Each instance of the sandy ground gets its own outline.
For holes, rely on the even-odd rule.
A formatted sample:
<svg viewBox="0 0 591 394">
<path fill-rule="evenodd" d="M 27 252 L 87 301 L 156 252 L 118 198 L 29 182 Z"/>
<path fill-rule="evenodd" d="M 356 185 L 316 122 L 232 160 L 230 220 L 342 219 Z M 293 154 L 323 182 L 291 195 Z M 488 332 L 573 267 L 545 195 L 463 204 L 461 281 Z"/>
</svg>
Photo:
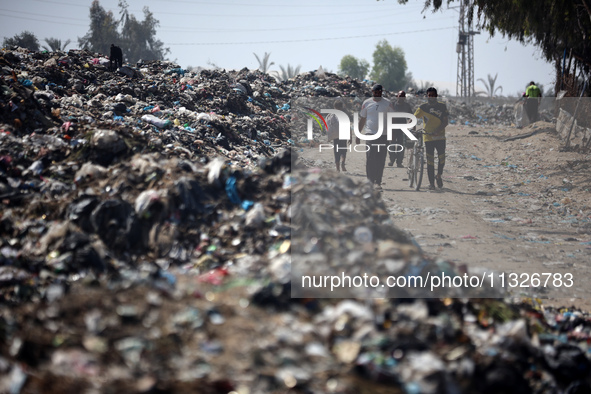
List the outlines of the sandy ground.
<svg viewBox="0 0 591 394">
<path fill-rule="evenodd" d="M 573 274 L 573 286 L 549 290 L 537 289 L 535 293 L 544 299 L 545 304 L 575 306 L 591 311 L 591 171 L 591 154 L 561 151 L 561 143 L 551 123 L 537 122 L 525 128 L 482 126 L 447 126 L 447 163 L 443 174 L 444 186 L 442 190 L 429 191 L 426 170 L 421 191 L 416 191 L 408 186 L 406 168 L 385 167 L 382 196 L 397 226 L 410 232 L 428 256 L 474 267 L 478 266 L 518 275 L 518 286 L 512 289 L 515 295 L 520 295 L 520 286 L 529 283 L 527 274 Z M 347 175 L 361 182 L 365 181 L 365 153 L 351 153 L 347 159 Z M 323 168 L 335 171 L 332 151 L 319 152 L 317 148 L 306 148 L 301 154 Z"/>
</svg>

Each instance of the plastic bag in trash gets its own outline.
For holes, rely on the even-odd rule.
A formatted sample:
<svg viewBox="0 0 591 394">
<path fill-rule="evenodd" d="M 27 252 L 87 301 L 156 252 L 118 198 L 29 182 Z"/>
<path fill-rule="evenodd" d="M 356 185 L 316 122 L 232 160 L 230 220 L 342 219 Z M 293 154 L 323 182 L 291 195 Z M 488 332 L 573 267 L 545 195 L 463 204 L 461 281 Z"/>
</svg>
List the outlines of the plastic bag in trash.
<svg viewBox="0 0 591 394">
<path fill-rule="evenodd" d="M 141 118 L 144 122 L 152 124 L 157 127 L 160 128 L 167 128 L 171 125 L 171 121 L 167 119 L 161 119 L 151 114 L 146 114 L 141 117 Z"/>
</svg>

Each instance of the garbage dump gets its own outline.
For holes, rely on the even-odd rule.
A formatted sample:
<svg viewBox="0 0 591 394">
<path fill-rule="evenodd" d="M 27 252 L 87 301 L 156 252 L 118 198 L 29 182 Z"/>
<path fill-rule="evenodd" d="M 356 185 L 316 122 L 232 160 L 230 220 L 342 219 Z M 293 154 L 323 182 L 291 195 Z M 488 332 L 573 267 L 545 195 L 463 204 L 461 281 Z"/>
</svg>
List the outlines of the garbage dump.
<svg viewBox="0 0 591 394">
<path fill-rule="evenodd" d="M 409 273 L 440 269 L 456 276 L 470 269 L 431 259 L 389 217 L 378 195 L 362 182 L 341 175 L 321 173 L 310 163 L 295 160 L 300 141 L 290 135 L 291 103 L 299 97 L 366 97 L 371 89 L 365 83 L 327 73 L 321 77 L 310 71 L 282 83 L 258 71 L 203 70 L 194 74 L 170 62 L 145 62 L 111 73 L 99 55 L 85 51 L 42 53 L 19 50 L 0 52 L 0 204 L 0 391 L 13 393 L 184 392 L 224 393 L 309 392 L 491 393 L 506 392 L 527 393 L 586 392 L 591 390 L 589 351 L 591 317 L 577 308 L 547 308 L 534 298 L 514 299 L 503 293 L 494 298 L 464 298 L 462 293 L 440 298 L 400 297 L 292 298 L 292 252 L 314 255 L 329 263 L 344 253 L 355 258 L 382 261 L 381 270 Z M 350 210 L 335 230 L 350 234 L 357 244 L 317 245 L 292 235 L 295 227 L 305 224 L 316 231 L 335 232 L 330 211 L 317 218 L 309 214 L 314 202 Z M 451 115 L 474 120 L 472 109 Z"/>
</svg>

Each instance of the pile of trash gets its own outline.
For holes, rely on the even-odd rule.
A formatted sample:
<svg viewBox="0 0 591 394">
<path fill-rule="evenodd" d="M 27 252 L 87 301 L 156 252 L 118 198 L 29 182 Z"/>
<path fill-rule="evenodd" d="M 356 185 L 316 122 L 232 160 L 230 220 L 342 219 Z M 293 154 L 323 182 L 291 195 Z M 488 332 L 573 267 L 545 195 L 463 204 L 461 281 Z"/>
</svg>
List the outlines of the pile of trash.
<svg viewBox="0 0 591 394">
<path fill-rule="evenodd" d="M 518 103 L 504 102 L 495 102 L 485 99 L 474 99 L 470 105 L 463 101 L 458 101 L 451 99 L 446 102 L 451 116 L 450 123 L 454 124 L 475 125 L 482 124 L 504 126 L 508 126 L 515 125 L 515 107 Z M 512 101 L 510 100 L 502 100 L 505 101 Z"/>
<path fill-rule="evenodd" d="M 368 97 L 368 84 L 330 74 L 307 73 L 281 83 L 256 70 L 187 72 L 171 62 L 144 62 L 109 73 L 104 58 L 90 52 L 46 53 L 0 51 L 0 204 L 0 391 L 13 393 L 182 392 L 229 393 L 302 392 L 398 392 L 415 393 L 578 392 L 589 389 L 591 317 L 578 310 L 545 308 L 534 299 L 512 303 L 499 298 L 465 299 L 460 292 L 455 298 L 349 298 L 341 299 L 292 298 L 292 253 L 322 256 L 329 274 L 334 262 L 349 254 L 353 266 L 376 261 L 385 275 L 394 263 L 398 274 L 419 275 L 428 270 L 460 274 L 467 269 L 428 259 L 409 235 L 396 228 L 378 195 L 366 183 L 308 167 L 296 158 L 298 149 L 290 134 L 291 102 L 300 97 Z M 307 230 L 332 235 L 334 243 L 311 242 Z M 315 206 L 323 215 L 312 216 Z"/>
<path fill-rule="evenodd" d="M 225 155 L 233 151 L 232 146 L 254 141 L 258 148 L 253 152 L 233 152 L 239 159 L 249 162 L 249 157 L 258 153 L 274 153 L 274 144 L 285 144 L 288 140 L 291 102 L 299 97 L 354 97 L 360 103 L 370 95 L 370 81 L 361 81 L 318 70 L 299 74 L 294 78 L 281 82 L 266 74 L 245 69 L 237 71 L 213 70 L 188 71 L 169 61 L 140 61 L 135 67 L 123 66 L 114 73 L 108 71 L 108 59 L 87 51 L 73 50 L 66 52 L 31 52 L 21 48 L 13 51 L 3 50 L 0 54 L 0 65 L 2 69 L 0 120 L 4 123 L 7 130 L 18 135 L 40 131 L 66 138 L 71 137 L 77 127 L 83 124 L 102 121 L 115 126 L 126 126 L 149 133 L 151 144 L 180 145 L 192 152 L 215 149 Z M 513 118 L 513 104 L 478 99 L 469 105 L 461 101 L 444 98 L 448 104 L 451 122 L 490 123 L 510 124 Z M 174 129 L 178 135 L 176 140 L 154 136 L 149 131 L 161 132 Z M 408 95 L 409 101 L 415 108 L 424 101 L 424 97 Z M 386 92 L 384 96 L 393 100 L 395 93 Z"/>
</svg>

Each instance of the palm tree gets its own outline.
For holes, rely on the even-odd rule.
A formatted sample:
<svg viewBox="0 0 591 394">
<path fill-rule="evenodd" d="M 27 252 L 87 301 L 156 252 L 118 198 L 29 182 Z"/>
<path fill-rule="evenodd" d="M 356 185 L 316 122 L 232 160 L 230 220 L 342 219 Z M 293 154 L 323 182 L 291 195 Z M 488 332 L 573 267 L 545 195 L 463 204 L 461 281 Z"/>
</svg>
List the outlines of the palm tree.
<svg viewBox="0 0 591 394">
<path fill-rule="evenodd" d="M 482 91 L 475 92 L 475 95 L 485 95 L 488 97 L 494 97 L 498 89 L 499 90 L 500 88 L 501 94 L 503 89 L 502 86 L 495 87 L 497 78 L 498 76 L 498 72 L 493 78 L 489 73 L 487 76 L 488 82 L 481 78 L 477 80 L 482 82 L 485 86 L 486 90 L 486 92 Z"/>
<path fill-rule="evenodd" d="M 60 40 L 56 38 L 46 38 L 45 41 L 47 44 L 47 46 L 43 46 L 43 50 L 44 49 L 50 52 L 60 51 L 64 51 L 67 46 L 71 43 L 70 39 L 66 40 L 63 44 L 63 47 L 61 40 Z"/>
<path fill-rule="evenodd" d="M 275 72 L 275 76 L 278 80 L 282 81 L 285 81 L 298 75 L 301 67 L 300 65 L 294 68 L 290 65 L 288 64 L 286 68 L 280 65 L 281 73 L 277 72 Z"/>
<path fill-rule="evenodd" d="M 256 53 L 253 53 L 257 60 L 259 64 L 259 68 L 263 73 L 267 73 L 268 69 L 273 65 L 276 63 L 272 62 L 269 63 L 269 61 L 270 53 L 265 52 L 264 57 L 263 55 L 262 61 Z"/>
</svg>

